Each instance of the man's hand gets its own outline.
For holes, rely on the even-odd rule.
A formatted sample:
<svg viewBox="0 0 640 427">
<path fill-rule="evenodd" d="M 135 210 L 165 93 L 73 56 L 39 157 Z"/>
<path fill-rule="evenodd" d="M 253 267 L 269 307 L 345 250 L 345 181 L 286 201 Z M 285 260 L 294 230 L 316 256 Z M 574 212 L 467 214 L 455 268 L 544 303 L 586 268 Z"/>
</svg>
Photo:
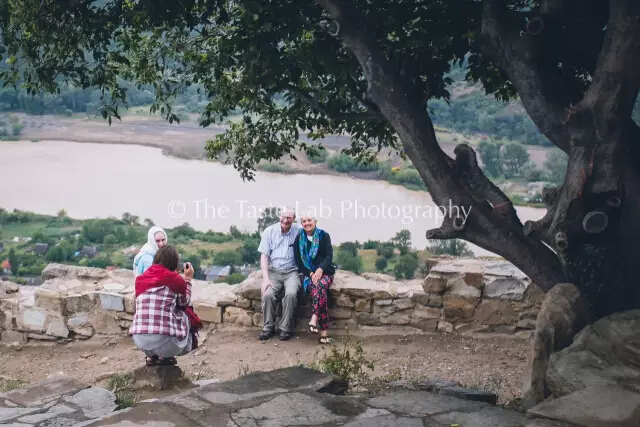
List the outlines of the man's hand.
<svg viewBox="0 0 640 427">
<path fill-rule="evenodd" d="M 323 272 L 322 268 L 318 268 L 311 276 L 311 279 L 314 284 L 317 284 L 322 277 L 323 273 Z"/>
<path fill-rule="evenodd" d="M 269 287 L 272 287 L 273 289 L 273 286 L 270 280 L 268 278 L 263 280 L 261 288 L 261 295 L 263 296 Z"/>
<path fill-rule="evenodd" d="M 193 279 L 194 275 L 194 270 L 192 264 L 186 261 L 184 269 L 184 274 L 186 279 L 189 280 Z"/>
</svg>

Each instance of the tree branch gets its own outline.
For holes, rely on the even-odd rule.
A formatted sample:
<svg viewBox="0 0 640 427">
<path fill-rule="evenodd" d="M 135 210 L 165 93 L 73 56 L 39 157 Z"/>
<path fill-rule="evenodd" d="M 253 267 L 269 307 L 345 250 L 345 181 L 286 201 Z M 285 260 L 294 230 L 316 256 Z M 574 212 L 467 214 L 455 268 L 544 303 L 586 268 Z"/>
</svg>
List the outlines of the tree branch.
<svg viewBox="0 0 640 427">
<path fill-rule="evenodd" d="M 481 31 L 490 44 L 483 46 L 486 54 L 494 59 L 500 67 L 504 70 L 515 87 L 527 112 L 542 132 L 559 148 L 568 153 L 570 137 L 568 132 L 562 121 L 565 116 L 564 105 L 553 102 L 545 95 L 545 82 L 537 69 L 536 49 L 531 42 L 530 36 L 520 36 L 517 27 L 505 20 L 504 15 L 506 10 L 503 0 L 484 0 Z M 565 105 L 569 105 L 569 97 L 566 96 L 567 101 Z"/>
<path fill-rule="evenodd" d="M 584 109 L 597 110 L 597 117 L 605 121 L 600 125 L 624 123 L 631 115 L 640 87 L 640 31 L 640 3 L 636 0 L 610 0 L 610 10 L 604 42 L 590 86 L 581 102 L 580 108 Z"/>
<path fill-rule="evenodd" d="M 358 122 L 370 120 L 386 120 L 383 115 L 378 112 L 370 110 L 357 113 L 339 113 L 331 111 L 316 98 L 305 91 L 299 88 L 289 84 L 284 84 L 283 88 L 292 93 L 302 100 L 304 102 L 317 111 L 336 121 L 342 121 L 353 124 Z"/>
<path fill-rule="evenodd" d="M 444 239 L 460 237 L 493 252 L 509 258 L 543 289 L 550 289 L 554 284 L 563 280 L 562 268 L 556 255 L 539 240 L 531 239 L 524 235 L 521 224 L 510 202 L 499 189 L 487 185 L 486 177 L 472 165 L 477 164 L 474 152 L 461 147 L 458 151 L 460 158 L 459 164 L 444 153 L 437 142 L 432 121 L 420 102 L 411 96 L 415 88 L 399 76 L 399 72 L 387 60 L 373 36 L 365 15 L 358 10 L 349 0 L 315 0 L 336 20 L 339 30 L 336 35 L 340 37 L 359 62 L 368 81 L 367 98 L 378 106 L 380 111 L 393 127 L 402 142 L 406 152 L 424 180 L 434 200 L 445 212 L 445 219 L 441 228 L 428 231 L 429 238 Z M 460 210 L 468 214 L 462 221 L 459 214 Z M 496 200 L 505 200 L 507 204 L 501 204 Z"/>
</svg>

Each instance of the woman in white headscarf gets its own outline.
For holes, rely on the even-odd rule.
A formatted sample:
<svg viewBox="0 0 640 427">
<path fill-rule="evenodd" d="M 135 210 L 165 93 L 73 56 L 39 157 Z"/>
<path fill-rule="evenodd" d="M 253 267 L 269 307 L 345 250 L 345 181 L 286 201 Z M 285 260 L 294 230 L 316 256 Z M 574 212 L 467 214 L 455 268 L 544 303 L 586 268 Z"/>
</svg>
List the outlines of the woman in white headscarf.
<svg viewBox="0 0 640 427">
<path fill-rule="evenodd" d="M 153 264 L 154 257 L 159 248 L 167 245 L 168 238 L 166 233 L 161 227 L 154 226 L 149 229 L 147 239 L 147 243 L 145 243 L 134 259 L 133 266 L 134 274 L 136 277 L 140 275 Z"/>
</svg>

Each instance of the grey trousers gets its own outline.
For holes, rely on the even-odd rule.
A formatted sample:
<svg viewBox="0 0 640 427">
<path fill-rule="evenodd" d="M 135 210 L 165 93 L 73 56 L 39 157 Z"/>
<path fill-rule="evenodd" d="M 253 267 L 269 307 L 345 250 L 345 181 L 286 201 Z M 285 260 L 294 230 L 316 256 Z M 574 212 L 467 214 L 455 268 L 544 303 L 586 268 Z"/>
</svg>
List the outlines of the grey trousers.
<svg viewBox="0 0 640 427">
<path fill-rule="evenodd" d="M 291 332 L 293 324 L 297 303 L 297 296 L 301 285 L 297 269 L 287 272 L 280 272 L 269 269 L 269 278 L 273 286 L 268 288 L 262 297 L 263 327 L 263 331 L 273 331 L 275 327 L 275 322 L 277 311 L 277 306 L 278 300 L 282 299 L 282 318 L 279 326 L 280 332 Z"/>
<path fill-rule="evenodd" d="M 192 338 L 190 333 L 188 333 L 187 337 L 181 340 L 173 336 L 145 334 L 136 334 L 132 335 L 132 338 L 137 347 L 139 348 L 149 357 L 155 356 L 163 358 L 167 358 L 185 355 L 191 351 L 192 347 Z"/>
</svg>

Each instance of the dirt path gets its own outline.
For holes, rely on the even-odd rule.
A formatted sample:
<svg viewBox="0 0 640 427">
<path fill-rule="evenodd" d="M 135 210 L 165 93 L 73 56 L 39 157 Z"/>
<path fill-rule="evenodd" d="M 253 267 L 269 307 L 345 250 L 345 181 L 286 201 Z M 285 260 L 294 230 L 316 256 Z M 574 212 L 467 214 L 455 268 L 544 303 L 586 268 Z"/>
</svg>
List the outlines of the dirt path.
<svg viewBox="0 0 640 427">
<path fill-rule="evenodd" d="M 464 385 L 499 393 L 501 403 L 520 396 L 528 346 L 528 341 L 503 337 L 474 338 L 439 334 L 409 335 L 371 335 L 357 337 L 363 344 L 365 357 L 375 364 L 374 376 L 400 373 L 404 379 L 439 378 L 456 381 Z M 61 371 L 89 384 L 100 384 L 111 374 L 128 372 L 142 365 L 143 357 L 129 338 L 95 337 L 89 341 L 64 344 L 28 344 L 19 351 L 0 346 L 0 374 L 29 383 L 41 380 L 53 373 Z M 320 359 L 330 348 L 321 348 L 312 337 L 304 333 L 288 342 L 280 342 L 276 338 L 265 343 L 258 342 L 256 331 L 210 331 L 200 350 L 179 359 L 179 364 L 191 379 L 218 378 L 228 380 L 251 371 L 261 371 L 311 362 Z M 335 342 L 339 347 L 342 338 L 337 338 Z"/>
</svg>

